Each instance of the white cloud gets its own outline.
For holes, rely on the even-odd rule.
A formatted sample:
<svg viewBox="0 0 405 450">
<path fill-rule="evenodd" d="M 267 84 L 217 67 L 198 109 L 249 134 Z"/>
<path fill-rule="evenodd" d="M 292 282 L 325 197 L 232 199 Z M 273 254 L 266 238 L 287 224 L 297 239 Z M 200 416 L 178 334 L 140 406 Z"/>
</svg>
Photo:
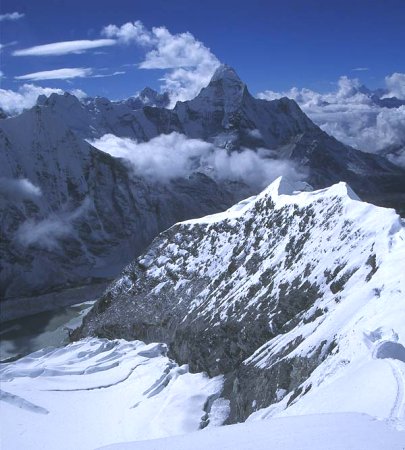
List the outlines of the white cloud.
<svg viewBox="0 0 405 450">
<path fill-rule="evenodd" d="M 70 212 L 55 213 L 50 215 L 46 218 L 38 221 L 30 219 L 21 224 L 16 233 L 16 238 L 22 245 L 27 247 L 33 245 L 50 251 L 59 248 L 59 241 L 60 239 L 74 234 L 74 221 L 78 219 L 87 211 L 90 206 L 90 201 L 87 197 L 80 206 L 74 210 Z"/>
<path fill-rule="evenodd" d="M 371 70 L 367 67 L 356 67 L 358 68 L 353 68 L 352 71 L 367 71 Z"/>
<path fill-rule="evenodd" d="M 212 147 L 209 143 L 196 139 L 188 139 L 183 135 L 176 133 L 159 136 L 146 143 L 140 143 L 128 138 L 120 138 L 110 134 L 105 135 L 97 140 L 90 142 L 95 147 L 113 156 L 123 158 L 131 162 L 137 174 L 144 177 L 167 182 L 171 178 L 184 177 L 190 173 L 194 168 L 198 167 L 198 161 L 195 160 L 209 153 Z"/>
<path fill-rule="evenodd" d="M 390 76 L 386 76 L 385 80 L 389 93 L 385 97 L 396 97 L 400 99 L 405 100 L 405 73 L 394 73 Z"/>
<path fill-rule="evenodd" d="M 275 159 L 271 158 L 273 152 L 266 149 L 259 149 L 257 152 L 247 149 L 240 152 L 229 152 L 224 149 L 217 149 L 206 158 L 208 162 L 213 168 L 214 178 L 244 182 L 250 186 L 262 189 L 280 176 L 282 176 L 292 181 L 303 180 L 306 176 L 305 172 L 299 170 L 292 161 Z"/>
<path fill-rule="evenodd" d="M 128 22 L 120 27 L 111 24 L 103 28 L 102 34 L 108 38 L 114 38 L 118 40 L 122 43 L 128 44 L 132 42 L 135 42 L 140 45 L 147 45 L 152 44 L 153 39 L 152 35 L 144 26 L 141 21 L 136 21 L 132 23 Z"/>
<path fill-rule="evenodd" d="M 25 84 L 19 88 L 18 91 L 0 89 L 0 107 L 8 114 L 12 115 L 20 113 L 25 109 L 30 108 L 35 105 L 39 95 L 43 95 L 50 96 L 52 93 L 63 94 L 64 91 L 60 89 L 42 87 L 31 84 Z M 84 98 L 88 96 L 81 90 L 75 89 L 70 92 L 80 98 Z"/>
<path fill-rule="evenodd" d="M 0 15 L 0 22 L 8 20 L 13 21 L 20 19 L 24 17 L 24 13 L 14 12 L 13 13 L 9 13 L 3 14 Z"/>
<path fill-rule="evenodd" d="M 41 190 L 38 186 L 34 185 L 30 180 L 24 178 L 20 179 L 11 179 L 3 177 L 0 177 L 0 194 L 7 198 L 9 200 L 17 201 L 25 199 L 31 199 L 39 197 L 42 195 Z"/>
<path fill-rule="evenodd" d="M 261 130 L 255 129 L 251 130 L 250 130 L 248 134 L 253 138 L 256 139 L 262 139 L 263 137 L 260 131 Z"/>
<path fill-rule="evenodd" d="M 83 90 L 79 89 L 73 89 L 69 91 L 71 94 L 75 96 L 80 100 L 87 98 L 88 96 Z"/>
<path fill-rule="evenodd" d="M 159 182 L 166 183 L 173 179 L 180 177 L 184 178 L 197 171 L 205 173 L 215 179 L 241 181 L 255 188 L 262 188 L 281 175 L 293 180 L 303 179 L 305 175 L 298 170 L 292 162 L 272 159 L 272 151 L 262 149 L 257 152 L 250 150 L 244 150 L 240 152 L 230 152 L 198 139 L 189 139 L 183 135 L 174 132 L 168 135 L 161 135 L 145 143 L 139 143 L 128 138 L 120 138 L 110 134 L 105 135 L 99 139 L 90 142 L 93 146 L 114 156 L 126 159 L 131 165 L 137 175 Z"/>
<path fill-rule="evenodd" d="M 99 39 L 97 40 L 81 40 L 58 42 L 42 45 L 14 51 L 12 56 L 51 56 L 64 55 L 72 53 L 79 54 L 77 53 L 82 53 L 88 50 L 101 47 L 112 46 L 118 42 L 112 39 Z"/>
<path fill-rule="evenodd" d="M 376 104 L 362 88 L 359 79 L 350 79 L 345 76 L 339 79 L 336 92 L 320 93 L 307 89 L 292 88 L 288 91 L 280 92 L 266 91 L 258 94 L 259 98 L 271 100 L 285 96 L 294 99 L 308 116 L 325 131 L 344 143 L 367 152 L 377 152 L 389 146 L 405 146 L 405 105 L 398 108 L 386 108 Z M 399 98 L 405 93 L 405 74 L 396 73 L 386 78 L 388 93 L 385 97 L 395 96 Z"/>
<path fill-rule="evenodd" d="M 20 80 L 26 80 L 37 81 L 41 80 L 62 79 L 70 79 L 80 77 L 89 77 L 92 73 L 92 68 L 62 68 L 60 69 L 45 71 L 37 72 L 15 77 L 15 79 Z"/>
<path fill-rule="evenodd" d="M 202 88 L 207 85 L 216 69 L 220 64 L 215 55 L 189 32 L 172 34 L 164 27 L 155 27 L 149 30 L 139 21 L 132 23 L 127 23 L 120 27 L 110 25 L 104 28 L 102 32 L 105 36 L 113 37 L 126 44 L 134 43 L 145 49 L 145 57 L 138 67 L 145 69 L 157 69 L 168 70 L 161 78 L 162 83 L 161 90 L 169 92 L 172 106 L 178 101 L 188 100 L 196 96 Z"/>
<path fill-rule="evenodd" d="M 96 74 L 91 77 L 94 78 L 99 78 L 110 77 L 120 75 L 122 75 L 126 73 L 125 71 L 115 71 L 115 72 L 108 74 Z"/>
<path fill-rule="evenodd" d="M 3 49 L 17 44 L 17 41 L 13 41 L 5 44 L 1 44 L 0 42 L 0 53 L 1 53 Z"/>
</svg>

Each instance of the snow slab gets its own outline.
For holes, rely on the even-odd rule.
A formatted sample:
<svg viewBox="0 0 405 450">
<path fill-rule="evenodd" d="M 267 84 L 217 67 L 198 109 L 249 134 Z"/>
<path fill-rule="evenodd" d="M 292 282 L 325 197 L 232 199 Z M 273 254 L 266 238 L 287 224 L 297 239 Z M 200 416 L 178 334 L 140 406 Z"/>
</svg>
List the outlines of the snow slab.
<svg viewBox="0 0 405 450">
<path fill-rule="evenodd" d="M 43 349 L 11 363 L 0 365 L 0 413 L 1 417 L 0 446 L 2 450 L 41 449 L 52 449 L 87 450 L 117 442 L 150 439 L 195 431 L 208 422 L 208 426 L 221 425 L 227 416 L 228 408 L 226 401 L 218 399 L 223 385 L 222 377 L 210 378 L 202 373 L 190 374 L 186 365 L 180 367 L 166 356 L 167 349 L 164 344 L 145 344 L 139 341 L 128 342 L 123 340 L 85 339 L 65 347 Z M 210 410 L 206 407 L 214 402 Z"/>
<path fill-rule="evenodd" d="M 378 421 L 365 414 L 347 413 L 343 414 L 323 414 L 281 418 L 251 422 L 217 428 L 212 428 L 181 436 L 155 440 L 111 445 L 103 448 L 103 450 L 197 450 L 217 449 L 226 450 L 371 450 L 403 450 L 405 446 L 405 432 L 391 429 L 385 422 Z"/>
</svg>

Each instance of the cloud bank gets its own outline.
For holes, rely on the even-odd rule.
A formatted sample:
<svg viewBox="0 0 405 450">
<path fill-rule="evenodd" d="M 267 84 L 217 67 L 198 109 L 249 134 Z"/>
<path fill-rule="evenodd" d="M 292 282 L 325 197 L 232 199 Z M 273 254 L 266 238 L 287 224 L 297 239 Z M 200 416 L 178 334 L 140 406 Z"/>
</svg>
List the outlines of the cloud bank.
<svg viewBox="0 0 405 450">
<path fill-rule="evenodd" d="M 158 69 L 167 70 L 162 76 L 161 90 L 169 93 L 172 107 L 178 101 L 188 100 L 196 96 L 202 88 L 207 85 L 216 69 L 220 64 L 215 55 L 189 32 L 174 34 L 170 33 L 166 27 L 153 27 L 150 31 L 139 21 L 129 22 L 119 27 L 115 25 L 108 25 L 102 30 L 102 34 L 107 37 L 116 39 L 119 43 L 127 45 L 134 43 L 145 51 L 145 58 L 138 66 L 143 69 Z"/>
<path fill-rule="evenodd" d="M 35 46 L 29 48 L 17 50 L 12 53 L 13 56 L 59 56 L 73 53 L 75 54 L 79 54 L 91 49 L 116 45 L 116 41 L 112 39 L 99 39 L 97 40 L 81 40 L 57 42 L 43 45 Z"/>
<path fill-rule="evenodd" d="M 128 138 L 121 138 L 108 134 L 94 141 L 89 141 L 91 145 L 113 156 L 123 158 L 129 162 L 137 175 L 157 182 L 166 183 L 173 179 L 189 177 L 193 172 L 202 172 L 217 180 L 226 180 L 243 182 L 254 188 L 262 188 L 281 175 L 295 181 L 305 178 L 305 174 L 299 171 L 291 161 L 272 159 L 273 151 L 263 149 L 256 152 L 246 149 L 240 152 L 230 152 L 198 139 L 190 139 L 179 133 L 174 132 L 168 135 L 161 135 L 147 142 L 139 143 Z"/>
<path fill-rule="evenodd" d="M 385 78 L 386 84 L 386 90 L 371 91 L 361 85 L 359 79 L 351 79 L 345 76 L 341 77 L 338 81 L 336 90 L 328 93 L 321 93 L 308 89 L 299 89 L 294 87 L 288 91 L 283 92 L 265 91 L 258 94 L 259 98 L 271 100 L 286 96 L 295 100 L 309 117 L 325 131 L 344 143 L 367 152 L 377 153 L 388 147 L 405 147 L 405 107 L 397 100 L 398 105 L 389 108 L 384 106 L 380 99 L 395 97 L 400 100 L 405 100 L 405 74 L 395 73 Z M 402 159 L 396 160 L 394 156 L 392 161 L 403 165 Z"/>
<path fill-rule="evenodd" d="M 21 113 L 25 109 L 33 107 L 36 103 L 38 96 L 41 95 L 49 96 L 53 93 L 62 94 L 65 92 L 61 89 L 53 88 L 45 88 L 31 84 L 25 84 L 16 91 L 0 89 L 0 108 L 9 115 L 13 115 Z M 81 89 L 74 89 L 69 92 L 79 98 L 84 98 L 87 96 Z"/>
</svg>

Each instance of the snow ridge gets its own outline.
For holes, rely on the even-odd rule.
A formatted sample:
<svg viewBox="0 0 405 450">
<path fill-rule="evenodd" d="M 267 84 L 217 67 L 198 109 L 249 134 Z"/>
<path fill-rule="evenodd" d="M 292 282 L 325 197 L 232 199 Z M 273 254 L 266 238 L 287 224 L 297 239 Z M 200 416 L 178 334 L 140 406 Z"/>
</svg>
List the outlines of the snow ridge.
<svg viewBox="0 0 405 450">
<path fill-rule="evenodd" d="M 129 266 L 89 314 L 76 337 L 90 335 L 165 340 L 178 361 L 190 363 L 193 370 L 206 370 L 211 375 L 226 374 L 238 367 L 237 373 L 227 378 L 227 382 L 239 385 L 238 393 L 231 396 L 231 421 L 242 420 L 259 409 L 271 405 L 264 415 L 313 413 L 357 411 L 388 419 L 397 395 L 395 376 L 385 360 L 373 358 L 368 335 L 379 336 L 379 330 L 394 330 L 398 345 L 403 346 L 405 337 L 403 314 L 405 306 L 405 283 L 401 270 L 405 254 L 405 230 L 396 211 L 374 206 L 361 201 L 344 182 L 323 190 L 299 192 L 279 178 L 259 195 L 239 204 L 223 213 L 177 224 L 157 238 L 145 254 Z M 358 380 L 367 373 L 373 381 L 380 374 L 385 381 L 380 395 L 370 397 L 369 384 L 363 383 L 363 388 L 356 388 L 348 380 Z M 342 398 L 333 401 L 336 390 L 342 393 Z M 348 389 L 340 386 L 342 378 Z M 387 336 L 388 331 L 381 331 L 381 336 Z M 402 369 L 405 362 L 397 360 Z"/>
</svg>

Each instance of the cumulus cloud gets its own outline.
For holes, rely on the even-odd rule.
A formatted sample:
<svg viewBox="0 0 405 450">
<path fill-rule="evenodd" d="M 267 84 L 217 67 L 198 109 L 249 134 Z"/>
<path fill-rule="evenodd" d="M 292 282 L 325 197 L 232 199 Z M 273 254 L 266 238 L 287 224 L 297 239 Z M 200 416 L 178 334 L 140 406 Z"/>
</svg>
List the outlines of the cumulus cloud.
<svg viewBox="0 0 405 450">
<path fill-rule="evenodd" d="M 24 17 L 24 14 L 22 13 L 17 12 L 13 12 L 11 13 L 1 14 L 0 17 L 0 22 L 8 20 L 10 21 L 14 21 L 20 19 Z"/>
<path fill-rule="evenodd" d="M 113 39 L 98 39 L 96 40 L 83 40 L 67 41 L 51 43 L 14 51 L 12 56 L 54 56 L 70 54 L 72 53 L 77 54 L 85 52 L 85 51 L 97 48 L 116 45 L 117 41 Z"/>
<path fill-rule="evenodd" d="M 10 115 L 14 115 L 21 112 L 25 109 L 30 108 L 35 105 L 39 95 L 49 96 L 53 93 L 62 94 L 65 92 L 60 89 L 42 87 L 31 84 L 25 84 L 16 91 L 0 89 L 0 108 Z M 79 98 L 84 98 L 88 96 L 80 89 L 74 89 L 69 92 L 71 93 Z"/>
<path fill-rule="evenodd" d="M 384 97 L 396 97 L 400 99 L 405 100 L 405 73 L 393 73 L 392 75 L 385 78 L 386 85 L 388 89 L 388 93 Z"/>
<path fill-rule="evenodd" d="M 345 143 L 366 152 L 379 152 L 388 146 L 405 147 L 405 106 L 387 108 L 377 99 L 390 97 L 405 98 L 405 74 L 396 73 L 386 78 L 386 94 L 382 96 L 381 92 L 377 93 L 364 88 L 358 79 L 351 79 L 345 76 L 341 77 L 338 81 L 336 90 L 328 93 L 321 93 L 308 89 L 299 89 L 295 87 L 285 92 L 264 91 L 258 94 L 259 98 L 271 100 L 286 96 L 295 100 L 309 117 L 325 131 Z M 402 160 L 398 158 L 397 164 Z"/>
<path fill-rule="evenodd" d="M 77 208 L 70 212 L 55 213 L 39 221 L 32 219 L 25 221 L 18 229 L 16 233 L 16 238 L 22 245 L 26 247 L 34 245 L 38 247 L 51 251 L 60 247 L 59 240 L 74 233 L 74 221 L 78 219 L 87 211 L 90 206 L 90 201 L 87 197 L 82 204 Z"/>
<path fill-rule="evenodd" d="M 20 179 L 13 179 L 2 177 L 0 177 L 0 194 L 9 200 L 16 201 L 27 199 L 34 199 L 39 197 L 42 195 L 41 190 L 38 186 L 34 185 L 30 180 L 24 178 Z"/>
<path fill-rule="evenodd" d="M 92 68 L 62 68 L 60 69 L 31 73 L 15 77 L 15 79 L 20 80 L 29 80 L 34 81 L 45 80 L 60 79 L 64 80 L 67 79 L 87 77 L 92 74 Z"/>
<path fill-rule="evenodd" d="M 255 151 L 246 149 L 239 152 L 230 152 L 198 139 L 189 139 L 181 134 L 174 132 L 168 135 L 161 135 L 147 142 L 139 143 L 128 138 L 120 138 L 110 134 L 105 135 L 99 139 L 89 142 L 95 147 L 113 156 L 123 158 L 130 163 L 136 174 L 145 178 L 164 183 L 176 178 L 189 176 L 194 172 L 202 172 L 217 180 L 224 180 L 241 181 L 255 188 L 262 188 L 281 175 L 293 180 L 303 179 L 305 174 L 299 171 L 291 161 L 278 160 L 273 158 L 273 152 L 266 149 Z"/>
<path fill-rule="evenodd" d="M 132 42 L 142 45 L 148 45 L 152 44 L 152 36 L 150 32 L 145 28 L 141 21 L 132 22 L 134 23 L 129 22 L 119 27 L 115 25 L 111 24 L 103 28 L 102 34 L 108 38 L 113 38 L 117 39 L 120 43 L 128 44 Z"/>
<path fill-rule="evenodd" d="M 119 27 L 115 25 L 109 25 L 102 30 L 103 35 L 115 39 L 124 44 L 135 43 L 145 50 L 145 57 L 138 67 L 145 69 L 158 69 L 167 70 L 163 75 L 161 89 L 170 93 L 172 107 L 176 101 L 189 100 L 197 95 L 201 89 L 207 85 L 216 69 L 220 64 L 215 55 L 189 32 L 174 34 L 170 33 L 166 27 L 154 27 L 149 31 L 139 20 L 133 23 L 127 23 Z"/>
</svg>

